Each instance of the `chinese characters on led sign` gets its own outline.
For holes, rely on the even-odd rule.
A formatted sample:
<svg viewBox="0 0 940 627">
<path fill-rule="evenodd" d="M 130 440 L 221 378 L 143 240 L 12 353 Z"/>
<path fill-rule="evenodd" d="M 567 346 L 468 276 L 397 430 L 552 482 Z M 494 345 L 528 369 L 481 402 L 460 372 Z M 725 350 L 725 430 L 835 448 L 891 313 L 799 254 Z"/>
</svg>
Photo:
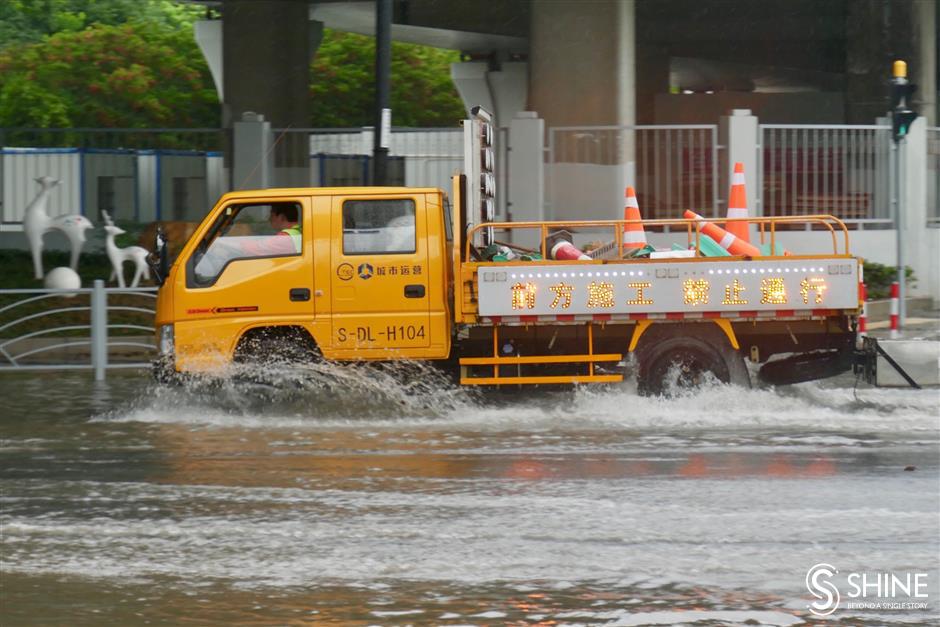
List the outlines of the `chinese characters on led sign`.
<svg viewBox="0 0 940 627">
<path fill-rule="evenodd" d="M 585 293 L 578 293 L 573 285 L 563 281 L 546 286 L 552 299 L 549 307 L 553 310 L 567 310 L 580 298 L 588 308 L 610 309 L 617 305 L 614 283 L 606 281 L 592 281 L 586 286 Z M 712 281 L 706 278 L 689 278 L 678 284 L 684 304 L 694 306 L 710 304 Z M 770 276 L 760 279 L 760 304 L 787 305 L 790 299 L 783 277 Z M 513 310 L 535 309 L 539 287 L 538 283 L 518 281 L 511 285 L 511 306 Z M 807 277 L 800 282 L 800 297 L 804 305 L 821 304 L 828 286 L 822 277 Z M 717 288 L 719 295 L 723 292 L 724 296 L 719 303 L 725 306 L 739 306 L 750 304 L 747 288 L 736 278 L 729 283 L 723 283 Z M 629 305 L 654 305 L 654 299 L 644 292 L 652 287 L 652 281 L 632 281 L 626 284 L 630 291 L 625 303 Z"/>
</svg>

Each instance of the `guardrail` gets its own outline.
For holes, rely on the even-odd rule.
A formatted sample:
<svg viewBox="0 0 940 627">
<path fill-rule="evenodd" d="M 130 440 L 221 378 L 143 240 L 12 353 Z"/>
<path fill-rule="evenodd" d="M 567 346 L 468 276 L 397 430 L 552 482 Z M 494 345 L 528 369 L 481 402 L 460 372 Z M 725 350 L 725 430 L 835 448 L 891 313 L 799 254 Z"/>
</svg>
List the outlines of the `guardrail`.
<svg viewBox="0 0 940 627">
<path fill-rule="evenodd" d="M 142 299 L 147 305 L 156 299 L 157 288 L 105 288 L 103 280 L 95 280 L 92 288 L 66 289 L 14 289 L 0 290 L 0 371 L 92 369 L 96 380 L 104 380 L 106 369 L 123 368 L 148 368 L 157 348 L 153 342 L 155 309 L 140 305 Z M 146 333 L 146 340 L 138 337 Z"/>
<path fill-rule="evenodd" d="M 569 230 L 574 232 L 595 234 L 606 232 L 610 234 L 610 242 L 615 249 L 623 250 L 625 226 L 643 225 L 644 230 L 651 226 L 669 226 L 672 233 L 686 232 L 686 246 L 694 247 L 697 256 L 701 254 L 701 238 L 704 224 L 725 224 L 729 222 L 741 222 L 757 225 L 760 245 L 768 245 L 771 251 L 779 250 L 777 232 L 795 224 L 808 230 L 814 229 L 828 231 L 831 237 L 833 255 L 850 255 L 848 228 L 844 221 L 830 215 L 730 218 L 611 220 L 481 223 L 475 225 L 468 231 L 464 246 L 464 259 L 472 259 L 471 246 L 477 233 L 491 227 L 497 230 L 511 232 L 537 230 L 540 242 L 539 249 L 530 250 L 539 254 L 542 259 L 534 263 L 545 261 L 553 262 L 549 255 L 548 238 L 552 233 Z M 591 262 L 601 261 L 596 259 Z"/>
</svg>

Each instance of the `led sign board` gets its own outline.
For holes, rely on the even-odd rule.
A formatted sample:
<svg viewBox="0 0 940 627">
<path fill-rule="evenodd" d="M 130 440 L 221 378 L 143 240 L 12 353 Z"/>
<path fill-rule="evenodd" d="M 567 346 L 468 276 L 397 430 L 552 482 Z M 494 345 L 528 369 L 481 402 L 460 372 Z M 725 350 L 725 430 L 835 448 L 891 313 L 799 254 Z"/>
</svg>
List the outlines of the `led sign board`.
<svg viewBox="0 0 940 627">
<path fill-rule="evenodd" d="M 854 309 L 858 307 L 858 263 L 853 259 L 789 260 L 737 263 L 719 262 L 606 264 L 557 264 L 533 266 L 511 264 L 480 267 L 478 271 L 479 311 L 480 316 L 556 315 L 614 313 L 641 313 L 802 310 L 821 309 Z"/>
</svg>

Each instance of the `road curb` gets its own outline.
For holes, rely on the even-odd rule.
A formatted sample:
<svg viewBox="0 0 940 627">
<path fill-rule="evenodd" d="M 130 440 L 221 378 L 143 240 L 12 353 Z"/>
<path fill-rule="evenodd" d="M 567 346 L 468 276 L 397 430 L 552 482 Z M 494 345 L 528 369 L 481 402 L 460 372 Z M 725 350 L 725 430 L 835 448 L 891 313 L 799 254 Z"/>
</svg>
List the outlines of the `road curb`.
<svg viewBox="0 0 940 627">
<path fill-rule="evenodd" d="M 873 322 L 889 320 L 891 299 L 885 299 L 883 300 L 871 300 L 867 302 L 867 314 L 869 322 Z M 915 311 L 930 312 L 934 312 L 934 305 L 932 297 L 913 297 L 905 299 L 906 309 L 909 316 Z"/>
</svg>

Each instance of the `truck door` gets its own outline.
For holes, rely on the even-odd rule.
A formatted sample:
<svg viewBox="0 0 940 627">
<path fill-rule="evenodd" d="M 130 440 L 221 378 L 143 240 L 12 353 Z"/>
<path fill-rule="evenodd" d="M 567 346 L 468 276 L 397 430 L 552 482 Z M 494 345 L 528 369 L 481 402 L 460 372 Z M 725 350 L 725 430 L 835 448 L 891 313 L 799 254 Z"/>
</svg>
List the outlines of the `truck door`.
<svg viewBox="0 0 940 627">
<path fill-rule="evenodd" d="M 335 196 L 332 201 L 331 288 L 333 346 L 339 356 L 350 358 L 387 358 L 417 356 L 431 343 L 428 247 L 425 194 L 402 194 L 377 196 L 359 195 Z M 396 355 L 389 355 L 389 349 L 398 350 Z"/>
<path fill-rule="evenodd" d="M 227 358 L 241 333 L 252 326 L 272 324 L 307 324 L 314 318 L 312 229 L 309 197 L 259 197 L 247 199 L 234 199 L 222 208 L 203 231 L 185 263 L 184 273 L 180 273 L 174 299 L 177 344 L 183 349 L 178 355 L 180 368 L 201 369 L 215 363 L 218 356 Z M 295 224 L 292 228 L 283 229 L 283 219 Z"/>
</svg>

